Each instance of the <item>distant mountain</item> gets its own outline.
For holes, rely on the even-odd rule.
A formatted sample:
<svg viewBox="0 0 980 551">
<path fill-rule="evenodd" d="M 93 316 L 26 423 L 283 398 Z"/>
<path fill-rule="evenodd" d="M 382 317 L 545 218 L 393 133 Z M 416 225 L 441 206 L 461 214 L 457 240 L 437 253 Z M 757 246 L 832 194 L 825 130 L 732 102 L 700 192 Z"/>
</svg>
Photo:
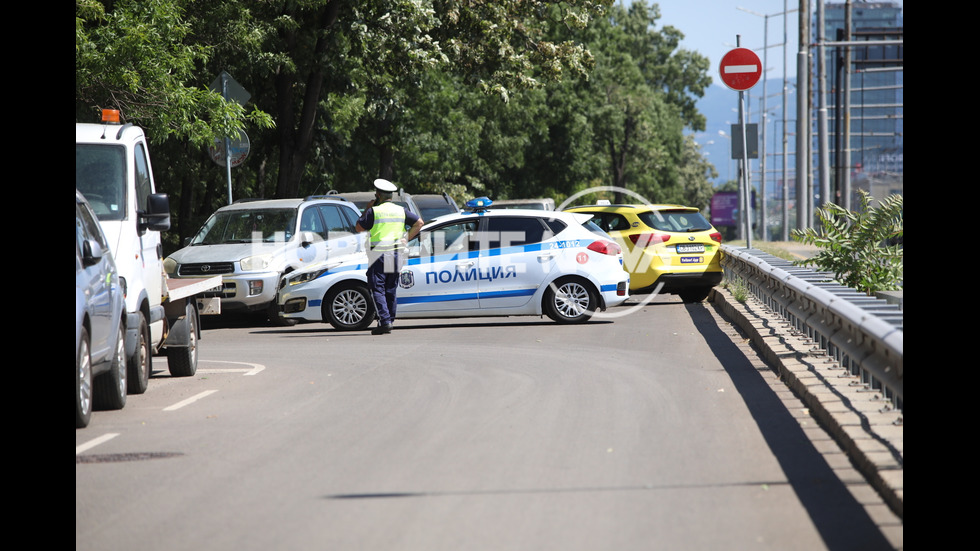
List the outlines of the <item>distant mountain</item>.
<svg viewBox="0 0 980 551">
<path fill-rule="evenodd" d="M 707 118 L 706 131 L 693 134 L 696 140 L 701 146 L 709 162 L 713 163 L 719 176 L 714 181 L 716 186 L 737 177 L 737 161 L 731 160 L 731 145 L 730 141 L 731 125 L 738 123 L 738 93 L 721 84 L 712 84 L 697 104 L 697 109 Z M 768 124 L 767 150 L 770 167 L 781 157 L 773 157 L 773 152 L 781 152 L 782 123 L 780 114 L 782 110 L 782 80 L 769 81 L 767 88 L 768 97 L 767 108 L 770 114 Z M 748 114 L 746 122 L 758 124 L 761 106 L 762 82 L 744 94 Z M 795 98 L 792 93 L 795 88 L 794 79 L 789 82 L 788 89 L 790 93 L 788 109 L 791 118 L 795 119 Z M 793 151 L 793 141 L 791 137 L 788 145 Z M 757 161 L 751 161 L 752 166 L 757 170 Z M 790 130 L 794 129 L 791 122 Z M 773 121 L 780 121 L 774 125 Z"/>
</svg>

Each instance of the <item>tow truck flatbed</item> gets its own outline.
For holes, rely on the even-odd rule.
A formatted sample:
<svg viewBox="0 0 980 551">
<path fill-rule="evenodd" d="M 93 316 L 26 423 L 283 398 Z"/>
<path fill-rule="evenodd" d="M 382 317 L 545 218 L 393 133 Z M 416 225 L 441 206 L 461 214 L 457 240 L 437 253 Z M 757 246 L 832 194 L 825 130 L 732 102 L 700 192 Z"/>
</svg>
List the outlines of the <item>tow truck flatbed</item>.
<svg viewBox="0 0 980 551">
<path fill-rule="evenodd" d="M 165 282 L 167 291 L 165 298 L 170 301 L 176 301 L 182 299 L 213 289 L 220 289 L 222 286 L 222 277 L 220 275 L 204 278 L 167 278 Z"/>
</svg>

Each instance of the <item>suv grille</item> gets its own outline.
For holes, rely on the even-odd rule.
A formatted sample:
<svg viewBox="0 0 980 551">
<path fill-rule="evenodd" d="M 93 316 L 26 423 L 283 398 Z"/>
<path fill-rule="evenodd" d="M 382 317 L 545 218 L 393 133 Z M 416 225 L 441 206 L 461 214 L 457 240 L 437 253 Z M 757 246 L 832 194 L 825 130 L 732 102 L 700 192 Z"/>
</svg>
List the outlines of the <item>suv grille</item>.
<svg viewBox="0 0 980 551">
<path fill-rule="evenodd" d="M 181 264 L 178 270 L 178 275 L 183 276 L 208 276 L 229 274 L 234 272 L 234 266 L 232 262 L 217 262 L 213 263 Z"/>
</svg>

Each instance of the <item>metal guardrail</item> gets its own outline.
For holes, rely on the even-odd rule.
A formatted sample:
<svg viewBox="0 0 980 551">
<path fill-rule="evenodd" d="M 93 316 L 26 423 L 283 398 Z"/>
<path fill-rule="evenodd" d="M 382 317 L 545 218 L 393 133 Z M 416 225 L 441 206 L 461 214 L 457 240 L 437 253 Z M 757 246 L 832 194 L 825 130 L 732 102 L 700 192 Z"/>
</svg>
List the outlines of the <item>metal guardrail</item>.
<svg viewBox="0 0 980 551">
<path fill-rule="evenodd" d="M 728 282 L 742 281 L 749 292 L 775 313 L 785 318 L 795 329 L 809 338 L 870 389 L 879 390 L 898 410 L 903 410 L 903 311 L 899 306 L 841 285 L 833 280 L 833 274 L 802 267 L 759 250 L 723 245 L 722 265 Z"/>
</svg>

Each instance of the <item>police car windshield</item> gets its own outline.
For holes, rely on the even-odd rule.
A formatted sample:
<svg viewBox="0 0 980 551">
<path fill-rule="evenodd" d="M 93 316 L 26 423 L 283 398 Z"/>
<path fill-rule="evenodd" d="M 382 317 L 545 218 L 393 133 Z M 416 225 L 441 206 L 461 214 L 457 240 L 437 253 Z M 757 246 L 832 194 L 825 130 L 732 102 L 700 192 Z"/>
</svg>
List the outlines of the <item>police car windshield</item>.
<svg viewBox="0 0 980 551">
<path fill-rule="evenodd" d="M 291 238 L 295 227 L 296 209 L 255 209 L 253 210 L 228 210 L 215 213 L 193 239 L 190 245 L 206 245 L 232 243 L 287 241 Z"/>
</svg>

